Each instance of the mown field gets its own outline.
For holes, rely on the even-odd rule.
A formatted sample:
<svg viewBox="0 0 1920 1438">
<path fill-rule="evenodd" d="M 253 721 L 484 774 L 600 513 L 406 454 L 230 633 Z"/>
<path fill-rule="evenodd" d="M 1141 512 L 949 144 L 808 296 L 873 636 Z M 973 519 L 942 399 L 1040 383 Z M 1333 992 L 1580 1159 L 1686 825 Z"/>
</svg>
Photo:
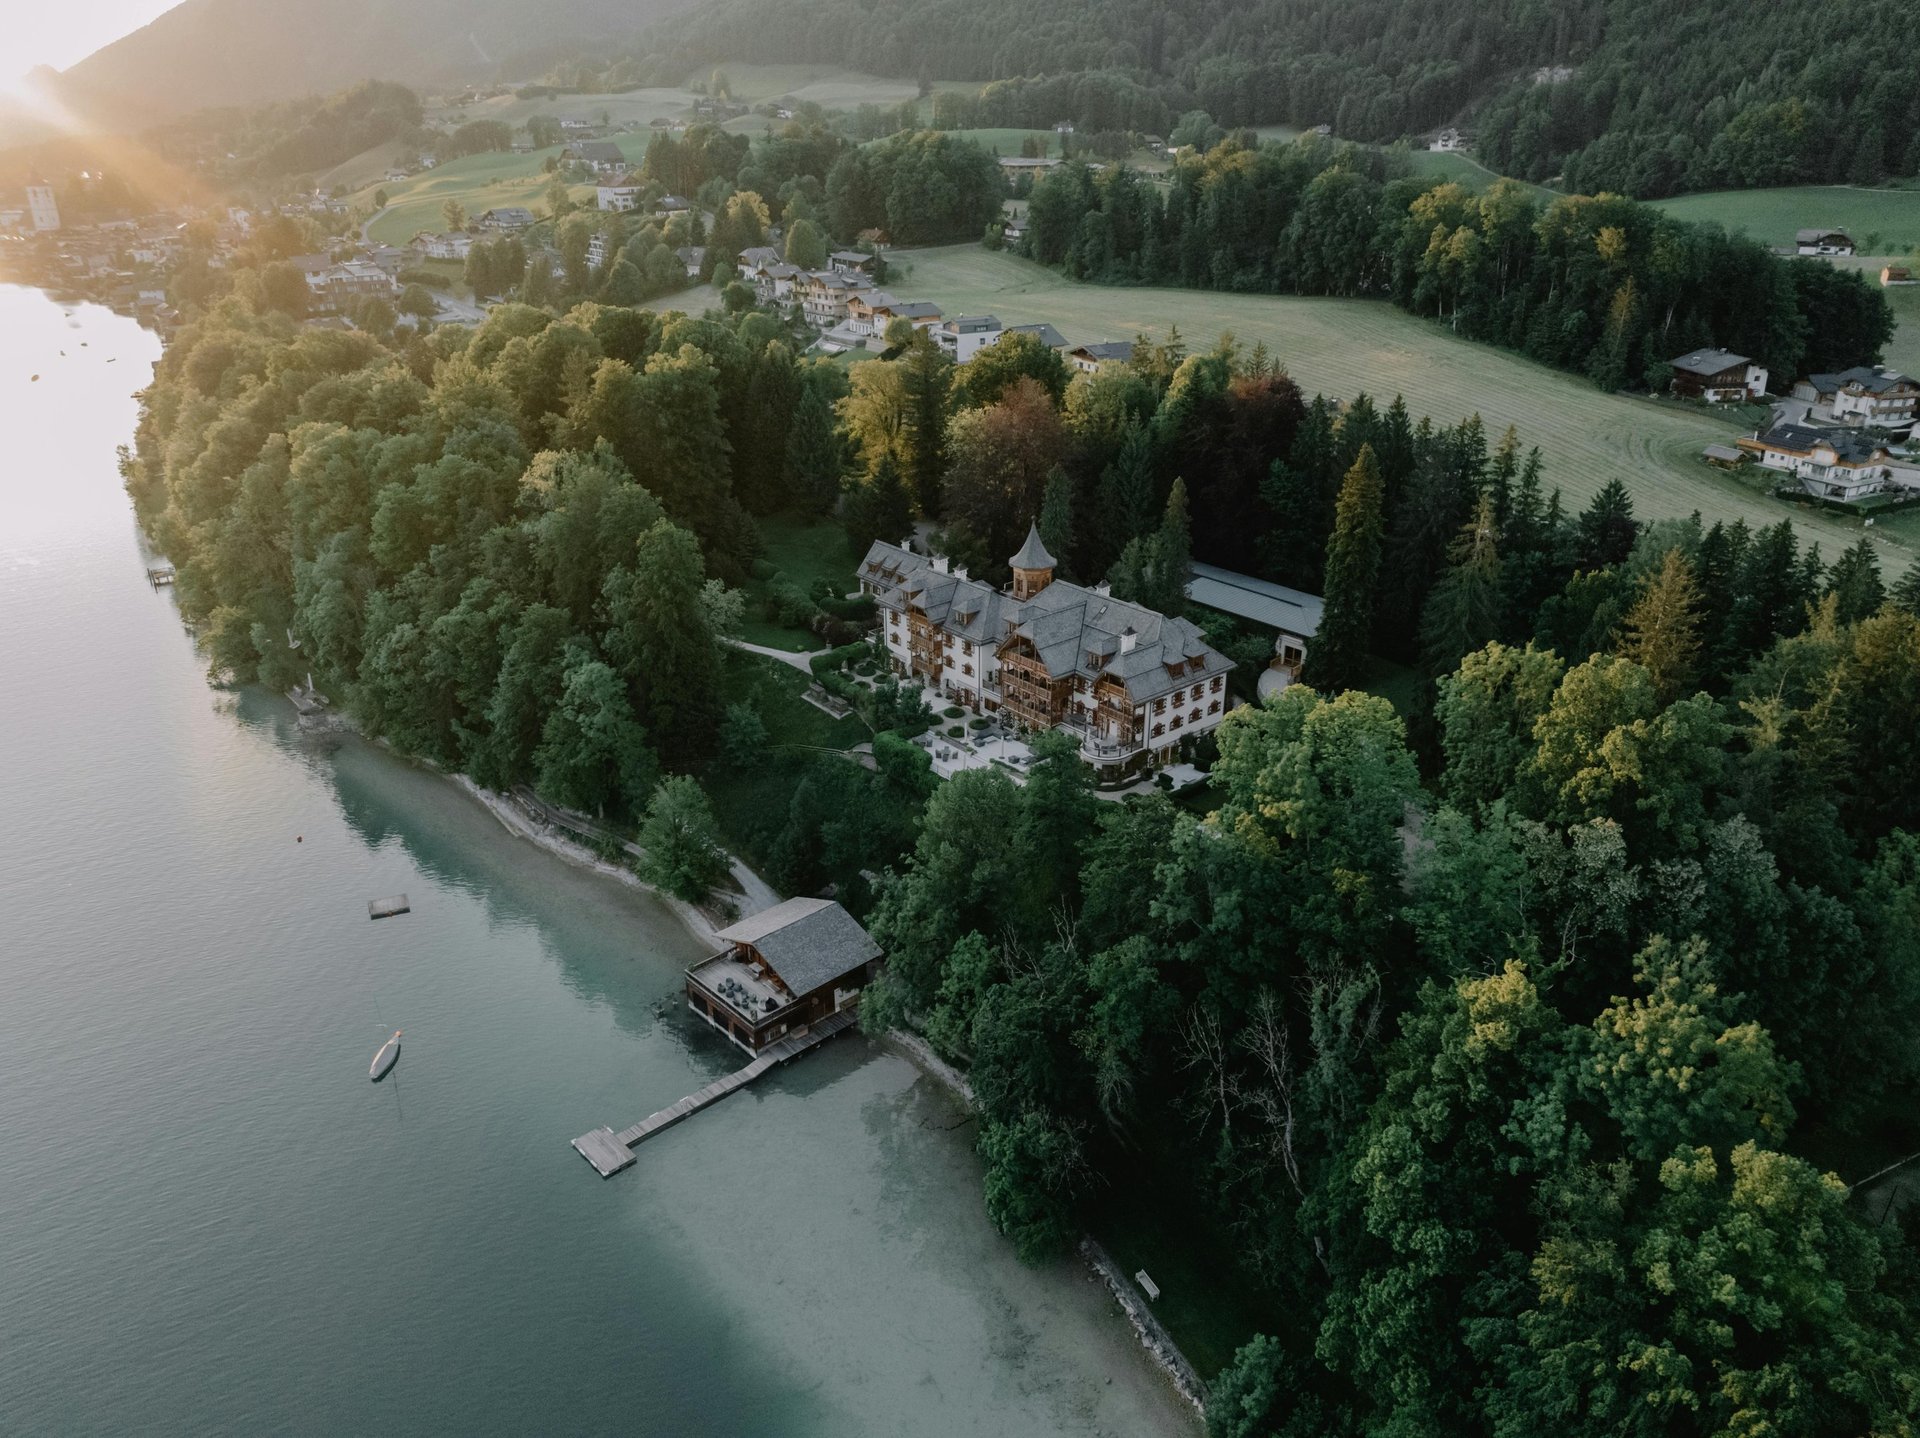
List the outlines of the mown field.
<svg viewBox="0 0 1920 1438">
<path fill-rule="evenodd" d="M 1414 175 L 1421 177 L 1433 177 L 1460 184 L 1475 194 L 1485 190 L 1504 177 L 1463 152 L 1435 152 L 1416 147 L 1408 153 Z M 1552 202 L 1560 193 L 1528 182 L 1519 182 L 1541 202 Z"/>
<path fill-rule="evenodd" d="M 896 253 L 891 260 L 908 271 L 889 285 L 900 296 L 933 299 L 950 314 L 994 312 L 1006 323 L 1049 321 L 1075 342 L 1147 336 L 1162 339 L 1176 325 L 1190 348 L 1209 345 L 1228 332 L 1244 347 L 1263 341 L 1306 391 L 1346 398 L 1364 390 L 1385 401 L 1404 393 L 1411 411 L 1448 423 L 1478 411 L 1493 439 L 1510 424 L 1544 452 L 1548 484 L 1561 487 L 1569 504 L 1578 507 L 1614 476 L 1630 487 L 1641 519 L 1701 514 L 1758 526 L 1790 517 L 1806 541 L 1818 541 L 1830 559 L 1864 532 L 1859 519 L 1807 510 L 1770 499 L 1759 481 L 1748 483 L 1714 470 L 1698 457 L 1703 445 L 1737 436 L 1734 421 L 1677 405 L 1605 394 L 1578 377 L 1551 370 L 1504 351 L 1454 338 L 1442 326 L 1404 314 L 1383 302 L 1100 287 L 1074 284 L 1027 260 L 969 245 Z M 1888 548 L 1887 567 L 1903 573 L 1920 538 L 1920 514 L 1882 518 L 1871 533 Z"/>
<path fill-rule="evenodd" d="M 1806 186 L 1765 190 L 1699 193 L 1653 202 L 1660 208 L 1682 219 L 1713 223 L 1773 245 L 1789 245 L 1799 228 L 1832 227 L 1848 231 L 1864 254 L 1902 254 L 1920 246 L 1920 190 L 1872 190 L 1843 186 Z"/>
<path fill-rule="evenodd" d="M 354 203 L 370 205 L 373 192 L 385 188 L 390 207 L 369 226 L 369 236 L 377 243 L 403 245 L 416 231 L 445 229 L 441 208 L 447 199 L 457 199 L 473 218 L 489 208 L 507 206 L 537 207 L 551 178 L 540 168 L 546 157 L 559 154 L 559 147 L 530 153 L 491 152 L 451 161 L 401 181 L 381 181 L 352 196 Z M 592 202 L 592 186 L 575 186 L 574 197 Z M 633 137 L 622 137 L 623 149 L 633 152 Z"/>
</svg>

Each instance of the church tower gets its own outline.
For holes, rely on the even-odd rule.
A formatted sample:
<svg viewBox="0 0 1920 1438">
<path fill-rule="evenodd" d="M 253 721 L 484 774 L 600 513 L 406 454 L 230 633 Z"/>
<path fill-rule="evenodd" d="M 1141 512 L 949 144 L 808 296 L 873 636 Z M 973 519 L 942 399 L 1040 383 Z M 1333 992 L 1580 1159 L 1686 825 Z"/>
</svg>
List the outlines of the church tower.
<svg viewBox="0 0 1920 1438">
<path fill-rule="evenodd" d="M 1029 533 L 1019 552 L 1010 561 L 1013 579 L 1012 594 L 1014 599 L 1023 602 L 1030 599 L 1052 582 L 1056 561 L 1046 550 L 1037 532 L 1037 526 L 1030 525 Z"/>
</svg>

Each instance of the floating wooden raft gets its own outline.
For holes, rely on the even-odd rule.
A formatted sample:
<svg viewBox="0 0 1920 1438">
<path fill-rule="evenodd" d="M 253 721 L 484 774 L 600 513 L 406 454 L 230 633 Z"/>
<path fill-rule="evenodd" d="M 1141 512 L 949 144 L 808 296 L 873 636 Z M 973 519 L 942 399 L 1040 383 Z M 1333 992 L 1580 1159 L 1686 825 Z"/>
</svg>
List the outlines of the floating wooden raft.
<svg viewBox="0 0 1920 1438">
<path fill-rule="evenodd" d="M 411 912 L 408 897 L 404 894 L 392 896 L 369 901 L 369 918 L 375 920 L 399 915 Z"/>
</svg>

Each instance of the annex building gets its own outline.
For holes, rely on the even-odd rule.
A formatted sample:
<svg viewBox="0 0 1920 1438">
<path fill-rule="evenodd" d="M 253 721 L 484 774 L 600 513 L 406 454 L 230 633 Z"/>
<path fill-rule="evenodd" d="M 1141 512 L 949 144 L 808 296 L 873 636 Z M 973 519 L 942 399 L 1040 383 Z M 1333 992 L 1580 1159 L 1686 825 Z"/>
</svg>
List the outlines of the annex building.
<svg viewBox="0 0 1920 1438">
<path fill-rule="evenodd" d="M 1063 729 L 1079 738 L 1084 758 L 1107 778 L 1169 762 L 1182 742 L 1212 731 L 1227 711 L 1226 676 L 1233 664 L 1208 645 L 1196 625 L 1113 597 L 1105 586 L 1088 587 L 1054 579 L 1056 563 L 1033 529 L 1011 563 L 1013 584 L 1003 591 L 973 579 L 941 557 L 882 541 L 874 542 L 857 571 L 862 591 L 873 596 L 880 612 L 882 637 L 894 673 L 912 678 L 950 704 L 1001 717 L 1024 731 Z"/>
</svg>

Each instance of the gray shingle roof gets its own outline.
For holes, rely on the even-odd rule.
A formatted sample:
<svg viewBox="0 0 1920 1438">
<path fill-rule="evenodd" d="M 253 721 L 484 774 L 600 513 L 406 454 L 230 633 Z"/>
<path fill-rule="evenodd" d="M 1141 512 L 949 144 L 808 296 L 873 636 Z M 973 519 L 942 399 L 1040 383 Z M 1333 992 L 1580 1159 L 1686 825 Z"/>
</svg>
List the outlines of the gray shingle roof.
<svg viewBox="0 0 1920 1438">
<path fill-rule="evenodd" d="M 1009 560 L 1010 566 L 1015 569 L 1053 569 L 1058 562 L 1048 553 L 1037 531 L 1037 524 L 1030 524 L 1029 532 L 1018 553 Z"/>
<path fill-rule="evenodd" d="M 1844 387 L 1856 386 L 1869 393 L 1883 393 L 1890 389 L 1901 386 L 1912 387 L 1916 382 L 1901 374 L 1878 367 L 1857 366 L 1841 372 L 1809 375 L 1809 382 L 1819 393 L 1830 393 Z"/>
<path fill-rule="evenodd" d="M 1753 362 L 1747 357 L 1723 350 L 1708 348 L 1696 350 L 1671 361 L 1672 368 L 1707 377 L 1711 377 L 1732 369 L 1748 365 Z"/>
<path fill-rule="evenodd" d="M 861 967 L 882 953 L 878 945 L 841 905 L 831 900 L 795 897 L 720 931 L 718 937 L 726 943 L 750 945 L 796 996 L 803 996 Z"/>
</svg>

